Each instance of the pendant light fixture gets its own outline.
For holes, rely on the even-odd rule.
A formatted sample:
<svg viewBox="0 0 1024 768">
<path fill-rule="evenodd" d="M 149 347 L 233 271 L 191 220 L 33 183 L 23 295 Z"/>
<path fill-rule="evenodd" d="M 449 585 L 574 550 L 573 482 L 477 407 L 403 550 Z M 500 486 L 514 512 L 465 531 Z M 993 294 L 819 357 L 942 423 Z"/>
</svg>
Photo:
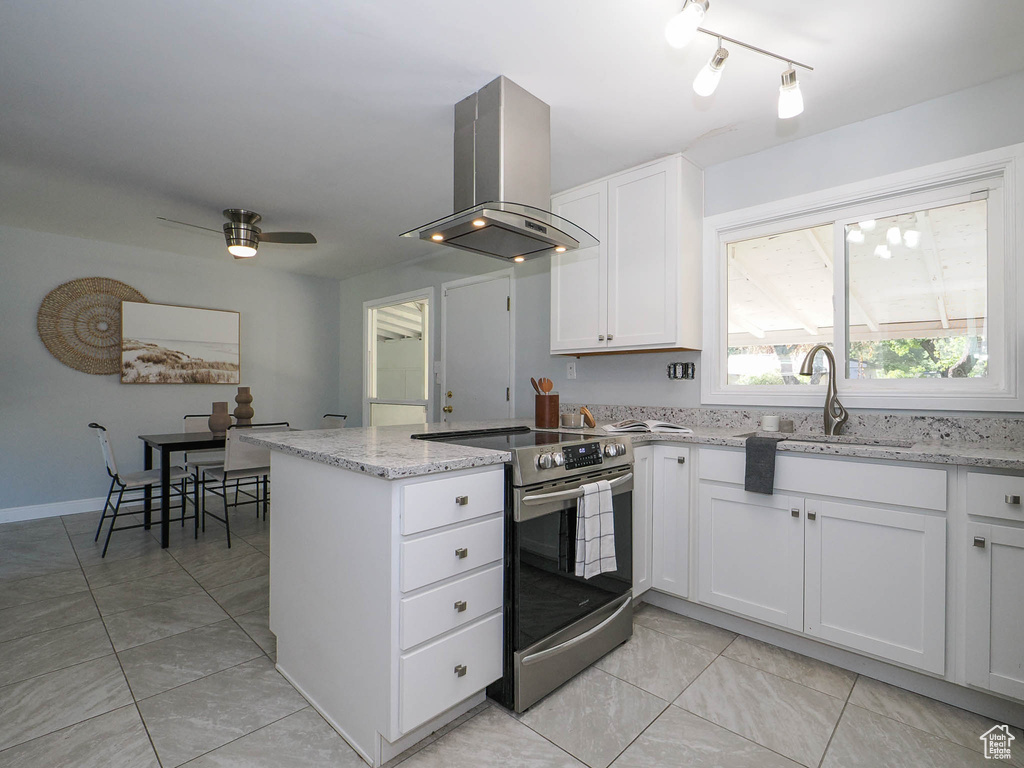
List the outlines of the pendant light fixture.
<svg viewBox="0 0 1024 768">
<path fill-rule="evenodd" d="M 779 119 L 789 119 L 802 113 L 804 109 L 803 99 L 795 69 L 790 65 L 788 69 L 782 73 L 782 83 L 779 88 L 778 115 Z"/>
<path fill-rule="evenodd" d="M 685 47 L 695 36 L 709 6 L 708 0 L 684 0 L 684 5 L 680 13 L 673 17 L 665 27 L 665 37 L 671 46 L 678 49 Z"/>
<path fill-rule="evenodd" d="M 693 89 L 699 95 L 705 97 L 712 95 L 716 89 L 721 78 L 721 74 L 729 55 L 728 51 L 722 46 L 719 39 L 719 47 L 711 58 L 700 71 L 693 82 Z"/>
</svg>

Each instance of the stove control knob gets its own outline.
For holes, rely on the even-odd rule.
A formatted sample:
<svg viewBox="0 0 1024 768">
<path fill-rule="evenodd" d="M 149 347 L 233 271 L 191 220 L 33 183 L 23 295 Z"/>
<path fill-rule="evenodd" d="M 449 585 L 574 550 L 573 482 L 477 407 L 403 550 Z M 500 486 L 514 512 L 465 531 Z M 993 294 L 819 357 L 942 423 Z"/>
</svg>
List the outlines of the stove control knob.
<svg viewBox="0 0 1024 768">
<path fill-rule="evenodd" d="M 603 452 L 606 457 L 614 457 L 624 455 L 626 451 L 624 443 L 609 443 L 604 446 Z"/>
<path fill-rule="evenodd" d="M 564 457 L 562 452 L 556 452 L 552 454 L 555 467 L 559 467 L 563 466 L 564 462 Z"/>
<path fill-rule="evenodd" d="M 537 466 L 541 469 L 552 469 L 555 465 L 554 453 L 548 453 L 540 454 L 537 458 Z"/>
<path fill-rule="evenodd" d="M 625 443 L 615 443 L 616 447 L 617 455 L 621 456 L 625 454 L 627 450 Z"/>
</svg>

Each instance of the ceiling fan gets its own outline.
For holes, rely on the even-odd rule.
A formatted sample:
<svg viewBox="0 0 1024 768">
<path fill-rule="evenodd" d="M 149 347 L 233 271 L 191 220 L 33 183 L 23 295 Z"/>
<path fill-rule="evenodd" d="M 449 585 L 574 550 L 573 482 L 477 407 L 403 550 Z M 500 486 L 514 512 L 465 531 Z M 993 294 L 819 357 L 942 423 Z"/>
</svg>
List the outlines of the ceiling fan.
<svg viewBox="0 0 1024 768">
<path fill-rule="evenodd" d="M 307 232 L 264 232 L 256 225 L 263 219 L 260 214 L 242 209 L 225 209 L 222 214 L 229 220 L 222 226 L 229 253 L 236 259 L 244 259 L 254 257 L 261 242 L 284 244 L 317 244 L 315 236 Z M 157 216 L 159 220 L 212 232 L 218 232 L 213 229 Z"/>
</svg>

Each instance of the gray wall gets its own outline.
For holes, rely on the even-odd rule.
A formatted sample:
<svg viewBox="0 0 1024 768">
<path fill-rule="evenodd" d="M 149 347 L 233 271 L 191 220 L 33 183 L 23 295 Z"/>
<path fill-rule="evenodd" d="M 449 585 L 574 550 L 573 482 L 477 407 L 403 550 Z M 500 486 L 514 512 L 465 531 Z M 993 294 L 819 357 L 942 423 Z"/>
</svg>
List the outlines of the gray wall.
<svg viewBox="0 0 1024 768">
<path fill-rule="evenodd" d="M 108 485 L 97 438 L 85 425 L 94 420 L 109 428 L 121 470 L 142 469 L 142 445 L 138 434 L 180 431 L 184 413 L 209 413 L 212 400 L 228 400 L 233 410 L 234 385 L 122 385 L 116 376 L 89 375 L 64 366 L 49 354 L 36 333 L 36 314 L 45 295 L 64 281 L 87 277 L 111 277 L 133 286 L 152 302 L 235 310 L 241 313 L 241 384 L 251 386 L 257 420 L 287 420 L 297 427 L 314 428 L 323 413 L 337 408 L 338 330 L 335 322 L 339 283 L 265 269 L 254 263 L 165 253 L 0 226 L 0 302 L 3 324 L 0 350 L 0 509 L 103 496 Z"/>
</svg>

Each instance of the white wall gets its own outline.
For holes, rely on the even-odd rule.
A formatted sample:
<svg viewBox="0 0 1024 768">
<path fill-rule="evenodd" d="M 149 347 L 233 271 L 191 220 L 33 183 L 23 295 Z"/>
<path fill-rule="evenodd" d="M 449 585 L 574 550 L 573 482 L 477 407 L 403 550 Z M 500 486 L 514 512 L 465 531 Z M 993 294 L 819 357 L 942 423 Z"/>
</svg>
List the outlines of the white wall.
<svg viewBox="0 0 1024 768">
<path fill-rule="evenodd" d="M 95 420 L 109 428 L 120 470 L 141 470 L 143 450 L 138 434 L 180 431 L 185 413 L 209 413 L 213 400 L 228 401 L 234 409 L 235 385 L 121 385 L 118 376 L 88 375 L 63 365 L 48 353 L 36 331 L 36 315 L 44 295 L 65 281 L 87 277 L 111 277 L 133 286 L 152 302 L 235 310 L 241 313 L 241 384 L 251 386 L 257 421 L 286 420 L 303 429 L 317 426 L 322 414 L 337 410 L 338 332 L 335 322 L 339 284 L 261 268 L 258 264 L 179 255 L 0 226 L 0 307 L 3 325 L 0 344 L 0 516 L 12 508 L 104 496 L 108 485 L 97 437 L 86 425 Z"/>
</svg>

